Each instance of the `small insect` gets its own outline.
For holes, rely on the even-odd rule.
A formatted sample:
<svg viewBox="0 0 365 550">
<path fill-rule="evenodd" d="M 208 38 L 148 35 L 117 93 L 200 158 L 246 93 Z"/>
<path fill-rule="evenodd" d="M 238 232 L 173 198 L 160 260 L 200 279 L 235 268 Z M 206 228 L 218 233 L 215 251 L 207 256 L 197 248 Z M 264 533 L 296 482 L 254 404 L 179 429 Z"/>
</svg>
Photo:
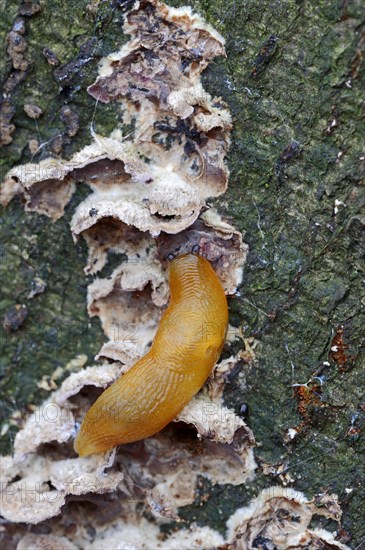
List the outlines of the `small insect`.
<svg viewBox="0 0 365 550">
<path fill-rule="evenodd" d="M 204 384 L 220 355 L 225 339 L 228 322 L 228 307 L 224 291 L 219 279 L 210 263 L 199 255 L 186 254 L 177 257 L 170 263 L 170 303 L 161 320 L 150 350 L 130 370 L 103 392 L 86 414 L 74 444 L 75 451 L 81 456 L 105 451 L 117 445 L 143 439 L 156 433 L 173 420 Z"/>
</svg>

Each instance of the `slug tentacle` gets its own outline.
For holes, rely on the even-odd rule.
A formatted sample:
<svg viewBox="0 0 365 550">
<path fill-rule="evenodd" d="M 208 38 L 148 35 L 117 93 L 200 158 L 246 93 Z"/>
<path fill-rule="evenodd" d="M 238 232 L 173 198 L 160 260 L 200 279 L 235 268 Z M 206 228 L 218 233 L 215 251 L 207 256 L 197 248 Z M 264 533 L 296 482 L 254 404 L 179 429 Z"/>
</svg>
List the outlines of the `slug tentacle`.
<svg viewBox="0 0 365 550">
<path fill-rule="evenodd" d="M 228 322 L 228 310 L 226 298 L 221 284 L 209 262 L 200 256 L 188 254 L 176 257 L 170 264 L 170 303 L 162 317 L 150 351 L 143 357 L 125 374 L 106 390 L 102 394 L 87 412 L 75 441 L 74 447 L 79 456 L 105 451 L 116 445 L 140 440 L 156 433 L 173 420 L 191 399 L 202 387 L 219 357 L 223 346 Z"/>
</svg>

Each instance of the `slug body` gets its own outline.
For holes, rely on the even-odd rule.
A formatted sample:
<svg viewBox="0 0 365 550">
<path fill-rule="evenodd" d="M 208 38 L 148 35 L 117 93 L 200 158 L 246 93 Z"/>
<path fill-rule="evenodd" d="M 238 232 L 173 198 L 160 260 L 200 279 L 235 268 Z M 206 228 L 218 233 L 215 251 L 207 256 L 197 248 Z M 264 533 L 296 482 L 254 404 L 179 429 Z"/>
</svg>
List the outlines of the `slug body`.
<svg viewBox="0 0 365 550">
<path fill-rule="evenodd" d="M 201 257 L 191 254 L 176 257 L 170 264 L 170 301 L 167 309 L 162 317 L 150 350 L 130 370 L 103 392 L 86 414 L 74 444 L 75 451 L 82 457 L 93 453 L 106 451 L 114 446 L 143 439 L 156 433 L 172 421 L 204 384 L 220 355 L 224 342 L 228 321 L 228 308 L 223 288 L 215 272 L 208 261 Z"/>
</svg>

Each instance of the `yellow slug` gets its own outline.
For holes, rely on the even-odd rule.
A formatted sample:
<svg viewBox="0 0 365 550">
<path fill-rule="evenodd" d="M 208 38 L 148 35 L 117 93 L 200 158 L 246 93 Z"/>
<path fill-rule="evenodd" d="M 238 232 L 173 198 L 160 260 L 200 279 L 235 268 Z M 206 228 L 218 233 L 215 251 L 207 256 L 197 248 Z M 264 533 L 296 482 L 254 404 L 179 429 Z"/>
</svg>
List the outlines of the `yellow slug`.
<svg viewBox="0 0 365 550">
<path fill-rule="evenodd" d="M 215 272 L 207 260 L 194 254 L 186 254 L 177 257 L 171 262 L 169 275 L 170 291 L 170 301 L 168 307 L 163 315 L 149 352 L 144 356 L 125 374 L 104 391 L 87 412 L 74 443 L 75 451 L 81 456 L 105 451 L 117 445 L 143 439 L 156 433 L 173 420 L 204 384 L 220 355 L 224 342 L 228 321 L 228 308 L 223 288 Z"/>
</svg>

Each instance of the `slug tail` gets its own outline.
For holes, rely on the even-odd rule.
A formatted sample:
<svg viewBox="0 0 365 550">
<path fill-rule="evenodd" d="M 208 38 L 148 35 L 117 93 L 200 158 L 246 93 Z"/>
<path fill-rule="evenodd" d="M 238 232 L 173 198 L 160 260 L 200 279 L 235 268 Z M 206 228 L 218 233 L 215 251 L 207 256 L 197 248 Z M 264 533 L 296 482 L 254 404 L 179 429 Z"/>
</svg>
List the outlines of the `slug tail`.
<svg viewBox="0 0 365 550">
<path fill-rule="evenodd" d="M 95 441 L 92 437 L 88 437 L 82 429 L 78 434 L 74 442 L 74 451 L 81 457 L 85 457 L 97 453 L 105 452 L 113 446 L 110 442 L 105 441 L 104 445 L 99 441 Z"/>
<path fill-rule="evenodd" d="M 76 438 L 74 442 L 74 449 L 77 454 L 81 457 L 83 457 L 99 452 L 95 445 L 91 442 L 92 443 L 83 440 L 85 439 L 81 436 L 81 433 L 79 433 Z"/>
</svg>

